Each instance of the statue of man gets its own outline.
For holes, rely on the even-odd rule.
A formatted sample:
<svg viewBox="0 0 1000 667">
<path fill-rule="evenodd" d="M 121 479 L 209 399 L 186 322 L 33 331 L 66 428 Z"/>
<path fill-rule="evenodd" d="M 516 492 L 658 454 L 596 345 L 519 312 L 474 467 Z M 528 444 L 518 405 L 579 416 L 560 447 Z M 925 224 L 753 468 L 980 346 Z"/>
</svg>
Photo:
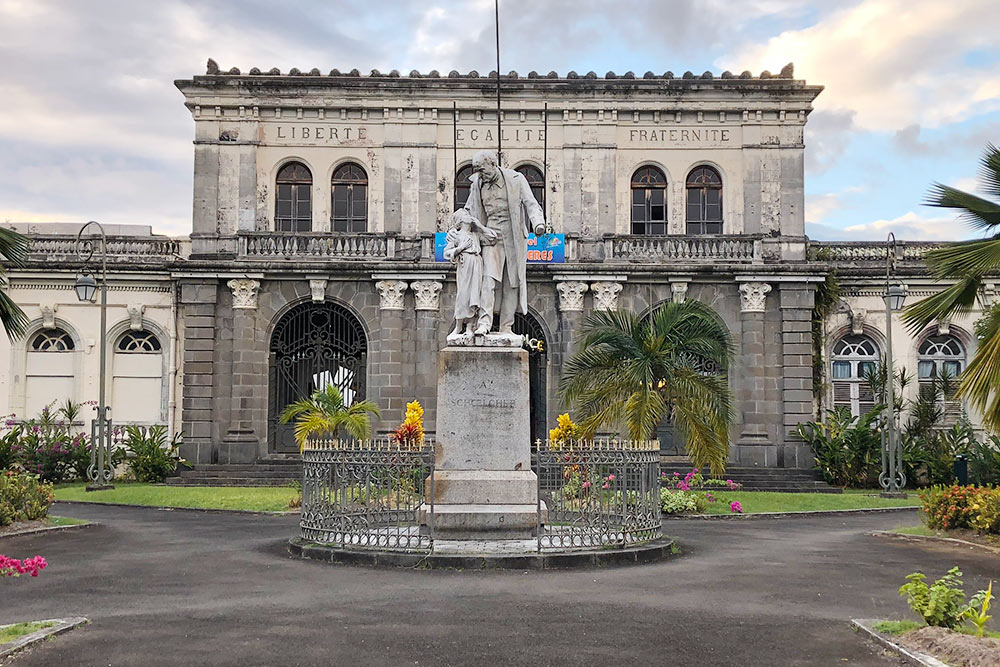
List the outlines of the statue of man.
<svg viewBox="0 0 1000 667">
<path fill-rule="evenodd" d="M 515 170 L 498 167 L 495 153 L 483 150 L 474 155 L 470 193 L 465 208 L 488 229 L 496 233 L 497 238 L 491 246 L 488 241 L 481 247 L 484 267 L 481 297 L 481 315 L 475 334 L 489 333 L 492 323 L 492 314 L 499 312 L 499 333 L 512 334 L 515 310 L 527 314 L 526 264 L 527 240 L 530 230 L 539 235 L 545 233 L 545 224 L 541 207 L 535 199 L 525 178 Z"/>
</svg>

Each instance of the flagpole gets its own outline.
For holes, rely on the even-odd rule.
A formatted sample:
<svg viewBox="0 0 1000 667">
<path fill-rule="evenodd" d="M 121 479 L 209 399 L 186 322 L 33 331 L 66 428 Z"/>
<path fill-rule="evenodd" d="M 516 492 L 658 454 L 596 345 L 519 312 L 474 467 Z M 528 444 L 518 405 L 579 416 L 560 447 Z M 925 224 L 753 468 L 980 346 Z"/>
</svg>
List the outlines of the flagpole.
<svg viewBox="0 0 1000 667">
<path fill-rule="evenodd" d="M 498 148 L 497 157 L 499 166 L 502 160 L 501 125 L 501 100 L 500 77 L 500 39 L 499 16 L 499 0 L 495 0 L 496 41 L 496 95 L 497 117 L 497 144 Z"/>
</svg>

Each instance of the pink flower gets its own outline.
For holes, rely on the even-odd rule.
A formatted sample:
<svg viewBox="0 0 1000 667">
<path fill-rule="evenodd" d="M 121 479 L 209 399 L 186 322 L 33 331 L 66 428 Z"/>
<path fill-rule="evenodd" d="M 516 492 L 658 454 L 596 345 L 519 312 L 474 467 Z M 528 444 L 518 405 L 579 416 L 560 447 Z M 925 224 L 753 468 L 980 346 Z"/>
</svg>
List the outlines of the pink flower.
<svg viewBox="0 0 1000 667">
<path fill-rule="evenodd" d="M 706 493 L 705 496 L 706 501 L 710 503 L 715 502 L 715 500 L 714 496 L 710 493 Z"/>
<path fill-rule="evenodd" d="M 609 489 L 610 487 L 610 486 L 606 481 L 602 486 L 601 488 L 604 489 Z"/>
<path fill-rule="evenodd" d="M 610 474 L 607 478 L 607 481 L 611 482 L 615 480 L 615 476 L 614 474 Z"/>
<path fill-rule="evenodd" d="M 582 488 L 587 489 L 591 486 L 591 483 L 589 481 L 585 481 L 582 485 Z"/>
<path fill-rule="evenodd" d="M 738 501 L 732 501 L 730 504 L 730 508 L 732 513 L 743 513 L 743 509 Z"/>
<path fill-rule="evenodd" d="M 684 491 L 689 491 L 691 487 L 690 486 L 687 482 L 683 481 L 682 481 L 678 483 L 678 488 Z"/>
<path fill-rule="evenodd" d="M 674 477 L 678 477 L 679 476 L 679 472 L 675 471 L 673 474 Z"/>
</svg>

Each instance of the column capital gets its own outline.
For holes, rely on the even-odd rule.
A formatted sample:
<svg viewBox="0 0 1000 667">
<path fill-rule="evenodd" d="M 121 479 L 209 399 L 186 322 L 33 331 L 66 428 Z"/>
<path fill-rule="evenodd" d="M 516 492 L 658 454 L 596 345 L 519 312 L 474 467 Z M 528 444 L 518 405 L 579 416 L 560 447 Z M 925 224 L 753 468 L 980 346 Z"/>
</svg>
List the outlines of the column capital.
<svg viewBox="0 0 1000 667">
<path fill-rule="evenodd" d="M 399 280 L 381 280 L 375 283 L 375 287 L 379 294 L 380 298 L 380 310 L 404 310 L 404 295 L 408 285 L 406 282 Z"/>
<path fill-rule="evenodd" d="M 233 298 L 233 309 L 257 309 L 257 302 L 258 290 L 260 286 L 260 281 L 248 278 L 237 278 L 228 281 L 227 285 L 232 290 Z"/>
<path fill-rule="evenodd" d="M 760 282 L 745 282 L 740 285 L 739 289 L 741 296 L 741 312 L 764 312 L 766 308 L 766 299 L 767 295 L 772 289 L 768 283 Z"/>
<path fill-rule="evenodd" d="M 598 310 L 609 311 L 617 309 L 617 302 L 619 293 L 623 290 L 623 285 L 619 282 L 600 281 L 591 283 L 590 290 L 593 294 L 594 300 L 594 310 Z M 582 292 L 581 294 L 581 309 L 582 307 Z"/>
<path fill-rule="evenodd" d="M 584 295 L 588 288 L 587 283 L 574 281 L 558 282 L 556 286 L 559 296 L 559 307 L 562 312 L 578 312 L 583 310 Z"/>
<path fill-rule="evenodd" d="M 413 291 L 415 299 L 415 310 L 420 311 L 438 311 L 440 302 L 440 293 L 443 286 L 441 282 L 430 280 L 420 280 L 409 283 L 409 287 Z"/>
</svg>

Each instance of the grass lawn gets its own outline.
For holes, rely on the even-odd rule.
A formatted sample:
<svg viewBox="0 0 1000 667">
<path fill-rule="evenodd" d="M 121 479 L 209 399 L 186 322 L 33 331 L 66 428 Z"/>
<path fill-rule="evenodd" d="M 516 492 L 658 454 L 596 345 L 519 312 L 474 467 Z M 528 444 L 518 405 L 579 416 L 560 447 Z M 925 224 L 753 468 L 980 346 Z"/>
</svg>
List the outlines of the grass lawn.
<svg viewBox="0 0 1000 667">
<path fill-rule="evenodd" d="M 45 628 L 51 627 L 55 624 L 51 622 L 26 622 L 5 626 L 0 626 L 0 645 L 13 641 L 23 636 Z"/>
<path fill-rule="evenodd" d="M 89 523 L 85 520 L 67 517 L 53 516 L 51 515 L 46 517 L 46 522 L 51 526 L 64 526 L 79 525 Z"/>
<path fill-rule="evenodd" d="M 85 483 L 58 485 L 54 491 L 56 500 L 92 502 L 185 508 L 250 510 L 255 511 L 289 511 L 289 501 L 298 494 L 290 487 L 178 487 L 137 483 L 116 483 L 115 489 L 89 492 L 85 491 Z"/>
<path fill-rule="evenodd" d="M 890 635 L 899 635 L 921 627 L 925 624 L 910 620 L 902 620 L 900 621 L 882 621 L 875 623 L 872 627 L 879 632 Z M 968 635 L 975 635 L 976 630 L 972 627 L 967 625 L 962 625 L 954 630 L 957 632 Z M 985 630 L 983 636 L 993 638 L 1000 638 L 1000 632 Z"/>
<path fill-rule="evenodd" d="M 916 497 L 904 499 L 884 499 L 872 492 L 849 492 L 842 494 L 768 492 L 750 491 L 726 491 L 715 494 L 727 502 L 709 503 L 707 514 L 730 514 L 729 503 L 734 500 L 739 502 L 745 513 L 808 511 L 845 509 L 861 509 L 916 506 L 920 504 Z"/>
</svg>

